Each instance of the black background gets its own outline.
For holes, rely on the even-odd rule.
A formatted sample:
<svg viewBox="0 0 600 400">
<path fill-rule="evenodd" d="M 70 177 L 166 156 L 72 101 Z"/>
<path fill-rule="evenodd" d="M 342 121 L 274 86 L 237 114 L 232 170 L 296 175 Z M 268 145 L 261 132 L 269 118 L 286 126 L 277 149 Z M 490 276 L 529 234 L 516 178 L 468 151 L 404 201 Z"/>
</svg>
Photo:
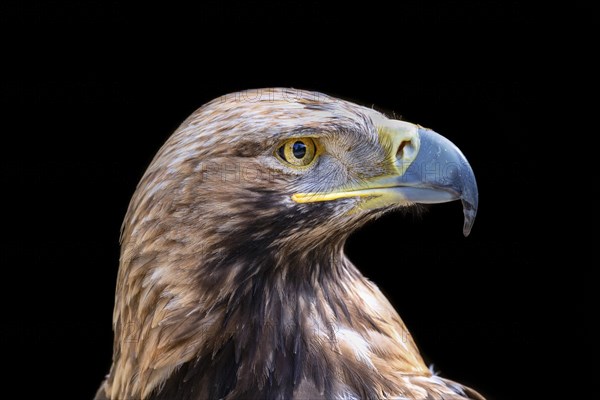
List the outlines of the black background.
<svg viewBox="0 0 600 400">
<path fill-rule="evenodd" d="M 535 58 L 545 37 L 539 26 L 551 26 L 537 10 L 528 10 L 519 2 L 477 2 L 434 5 L 415 2 L 396 4 L 326 5 L 318 1 L 264 4 L 203 3 L 195 9 L 99 2 L 2 3 L 0 11 L 5 46 L 0 96 L 4 117 L 2 163 L 4 211 L 2 345 L 8 357 L 4 366 L 15 374 L 6 384 L 22 389 L 25 398 L 91 398 L 109 367 L 112 347 L 111 318 L 118 261 L 120 224 L 136 184 L 158 148 L 188 114 L 216 96 L 243 89 L 278 86 L 317 90 L 391 112 L 444 134 L 461 148 L 472 164 L 480 187 L 480 209 L 471 237 L 463 238 L 460 203 L 434 206 L 421 216 L 394 214 L 364 228 L 353 236 L 346 247 L 351 260 L 392 299 L 426 357 L 444 376 L 469 384 L 495 399 L 542 398 L 541 392 L 572 398 L 586 386 L 568 382 L 565 374 L 587 372 L 590 368 L 575 357 L 590 358 L 591 346 L 582 346 L 589 337 L 587 299 L 591 298 L 576 252 L 560 241 L 569 236 L 560 207 L 547 206 L 556 199 L 540 178 L 551 170 L 537 146 L 542 137 L 530 115 L 537 102 L 530 80 L 541 68 Z M 550 260 L 558 260 L 559 268 L 550 267 Z"/>
</svg>

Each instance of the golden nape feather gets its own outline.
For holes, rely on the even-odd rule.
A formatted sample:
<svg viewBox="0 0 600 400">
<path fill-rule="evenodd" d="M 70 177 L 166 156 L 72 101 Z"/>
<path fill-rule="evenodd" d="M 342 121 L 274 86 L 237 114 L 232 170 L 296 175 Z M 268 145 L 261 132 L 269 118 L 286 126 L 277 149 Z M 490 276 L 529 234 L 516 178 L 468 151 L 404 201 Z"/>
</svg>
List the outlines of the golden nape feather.
<svg viewBox="0 0 600 400">
<path fill-rule="evenodd" d="M 230 94 L 214 100 L 194 112 L 164 144 L 144 174 L 131 201 L 122 228 L 120 265 L 116 290 L 113 364 L 95 399 L 393 399 L 483 399 L 474 390 L 432 374 L 426 365 L 401 318 L 375 285 L 367 280 L 343 253 L 347 236 L 361 225 L 389 211 L 418 204 L 462 200 L 465 217 L 464 233 L 468 235 L 476 215 L 478 194 L 472 169 L 458 148 L 437 133 L 411 123 L 390 119 L 377 111 L 318 93 L 288 89 L 266 89 Z"/>
</svg>

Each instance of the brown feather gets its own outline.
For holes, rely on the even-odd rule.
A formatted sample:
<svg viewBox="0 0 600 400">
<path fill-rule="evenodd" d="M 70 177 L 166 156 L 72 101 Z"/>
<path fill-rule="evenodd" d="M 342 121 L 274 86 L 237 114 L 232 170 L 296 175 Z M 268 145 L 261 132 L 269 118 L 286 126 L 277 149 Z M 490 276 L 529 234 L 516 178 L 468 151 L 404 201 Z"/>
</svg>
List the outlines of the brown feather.
<svg viewBox="0 0 600 400">
<path fill-rule="evenodd" d="M 343 255 L 343 245 L 350 232 L 381 213 L 346 214 L 354 199 L 310 206 L 293 204 L 289 196 L 304 184 L 326 189 L 342 180 L 356 181 L 385 173 L 385 155 L 370 117 L 377 112 L 317 93 L 270 88 L 259 93 L 243 92 L 219 98 L 198 109 L 183 123 L 159 151 L 143 177 L 131 201 L 122 229 L 122 247 L 114 313 L 115 340 L 112 368 L 96 399 L 320 398 L 482 399 L 476 392 L 431 374 L 404 324 L 387 299 Z M 272 151 L 286 136 L 318 135 L 338 160 L 348 156 L 346 167 L 308 181 L 277 163 Z"/>
</svg>

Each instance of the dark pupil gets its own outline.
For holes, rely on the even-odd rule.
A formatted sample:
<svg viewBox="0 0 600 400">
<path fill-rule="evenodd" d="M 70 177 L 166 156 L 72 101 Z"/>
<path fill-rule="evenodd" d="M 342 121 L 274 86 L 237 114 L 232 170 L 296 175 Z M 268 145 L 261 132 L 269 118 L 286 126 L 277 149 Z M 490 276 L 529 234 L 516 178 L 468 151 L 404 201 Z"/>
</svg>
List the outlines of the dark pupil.
<svg viewBox="0 0 600 400">
<path fill-rule="evenodd" d="M 303 142 L 299 141 L 298 141 L 293 144 L 293 153 L 294 157 L 298 159 L 302 159 L 305 156 L 306 152 L 306 146 Z"/>
</svg>

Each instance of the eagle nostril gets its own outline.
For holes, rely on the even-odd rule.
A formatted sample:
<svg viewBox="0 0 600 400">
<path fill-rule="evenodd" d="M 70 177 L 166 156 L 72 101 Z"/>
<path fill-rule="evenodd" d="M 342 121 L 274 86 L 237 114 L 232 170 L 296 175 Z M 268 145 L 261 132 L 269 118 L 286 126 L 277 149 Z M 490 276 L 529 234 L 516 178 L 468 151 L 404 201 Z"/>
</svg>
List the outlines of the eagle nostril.
<svg viewBox="0 0 600 400">
<path fill-rule="evenodd" d="M 396 157 L 398 159 L 402 159 L 404 155 L 404 149 L 406 146 L 406 145 L 410 144 L 410 141 L 402 141 L 399 146 L 397 150 Z"/>
</svg>

